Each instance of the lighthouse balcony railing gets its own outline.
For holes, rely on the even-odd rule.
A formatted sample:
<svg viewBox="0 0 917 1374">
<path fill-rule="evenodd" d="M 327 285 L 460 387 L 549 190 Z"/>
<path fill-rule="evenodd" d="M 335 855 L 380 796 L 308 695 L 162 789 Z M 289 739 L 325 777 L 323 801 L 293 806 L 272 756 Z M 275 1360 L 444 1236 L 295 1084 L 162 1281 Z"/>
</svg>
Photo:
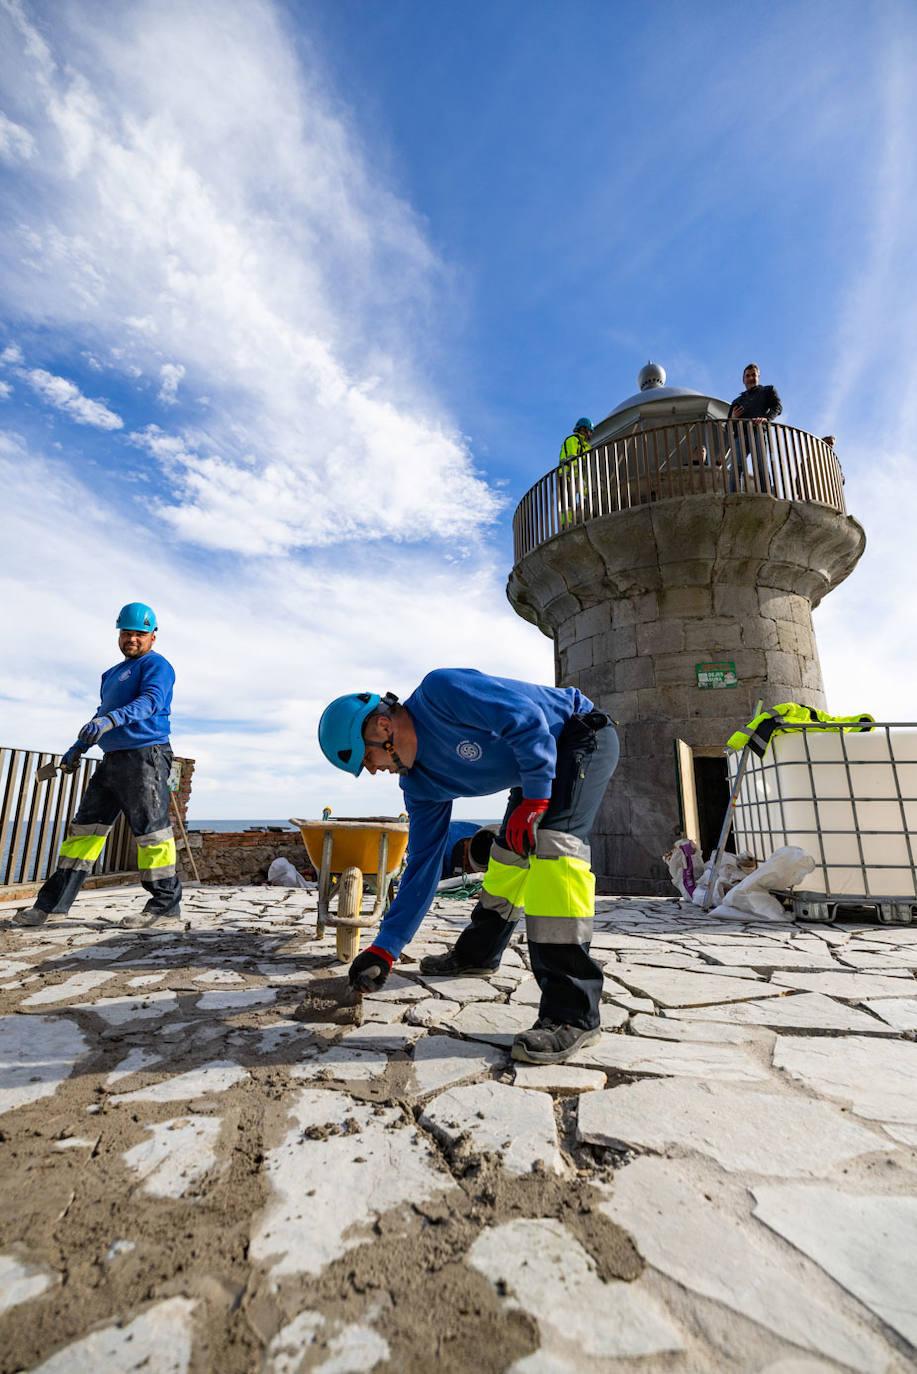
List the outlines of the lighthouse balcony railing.
<svg viewBox="0 0 917 1374">
<path fill-rule="evenodd" d="M 515 562 L 551 538 L 585 522 L 654 502 L 704 494 L 765 496 L 782 500 L 818 503 L 844 515 L 843 474 L 833 448 L 823 440 L 794 427 L 768 422 L 706 420 L 642 429 L 593 446 L 588 453 L 559 468 L 552 469 L 525 493 L 513 517 Z"/>
</svg>

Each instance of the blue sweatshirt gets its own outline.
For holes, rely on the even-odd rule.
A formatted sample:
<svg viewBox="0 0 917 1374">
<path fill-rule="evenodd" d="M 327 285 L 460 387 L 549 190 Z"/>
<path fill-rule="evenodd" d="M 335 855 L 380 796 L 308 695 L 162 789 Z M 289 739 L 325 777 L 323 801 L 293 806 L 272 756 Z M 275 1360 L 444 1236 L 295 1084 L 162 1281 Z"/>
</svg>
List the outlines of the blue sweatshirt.
<svg viewBox="0 0 917 1374">
<path fill-rule="evenodd" d="M 510 679 L 492 677 L 471 669 L 441 669 L 429 673 L 404 704 L 414 723 L 418 744 L 416 762 L 400 780 L 410 821 L 409 856 L 397 894 L 381 925 L 375 944 L 397 958 L 416 932 L 431 903 L 438 882 L 449 829 L 453 798 L 486 795 L 519 786 L 526 798 L 549 798 L 556 770 L 556 739 L 571 716 L 593 710 L 593 703 L 575 688 L 549 688 Z"/>
<path fill-rule="evenodd" d="M 163 656 L 152 650 L 136 659 L 125 659 L 102 674 L 100 703 L 95 715 L 104 715 L 113 720 L 115 727 L 102 735 L 98 743 L 104 753 L 168 743 L 170 710 L 175 677 L 174 669 Z"/>
</svg>

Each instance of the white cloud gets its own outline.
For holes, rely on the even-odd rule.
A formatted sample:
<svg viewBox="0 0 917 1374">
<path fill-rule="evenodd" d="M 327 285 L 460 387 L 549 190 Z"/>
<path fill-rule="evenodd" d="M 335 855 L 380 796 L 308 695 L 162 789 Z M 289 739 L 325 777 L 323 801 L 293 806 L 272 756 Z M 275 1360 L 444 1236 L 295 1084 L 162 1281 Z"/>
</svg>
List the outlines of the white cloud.
<svg viewBox="0 0 917 1374">
<path fill-rule="evenodd" d="M 159 401 L 167 405 L 172 405 L 176 403 L 178 388 L 185 375 L 185 368 L 181 364 L 165 363 L 160 368 L 161 385 L 158 395 Z"/>
<path fill-rule="evenodd" d="M 29 164 L 42 179 L 42 196 L 29 195 L 29 176 L 20 172 L 17 216 L 23 231 L 0 263 L 0 285 L 14 311 L 79 333 L 91 317 L 94 337 L 124 350 L 124 362 L 158 374 L 178 356 L 210 396 L 206 435 L 183 429 L 169 467 L 164 516 L 180 538 L 215 549 L 275 553 L 351 541 L 447 539 L 465 547 L 497 516 L 501 500 L 476 471 L 466 441 L 419 377 L 420 340 L 436 336 L 435 294 L 441 270 L 414 216 L 376 173 L 326 92 L 324 74 L 305 65 L 276 8 L 262 0 L 200 0 L 191 7 L 169 0 L 144 0 L 115 8 L 103 24 L 67 26 L 80 9 L 58 9 L 47 42 L 13 4 L 7 42 L 22 53 L 15 98 L 28 114 L 42 150 Z"/>
<path fill-rule="evenodd" d="M 87 398 L 74 383 L 67 379 L 50 373 L 42 369 L 20 369 L 18 374 L 44 401 L 67 414 L 74 422 L 105 430 L 117 430 L 123 428 L 123 419 L 102 402 Z"/>
<path fill-rule="evenodd" d="M 12 385 L 4 381 L 0 381 L 0 398 L 4 399 L 8 399 L 13 390 Z"/>
<path fill-rule="evenodd" d="M 32 157 L 35 147 L 34 140 L 28 130 L 8 118 L 4 113 L 0 111 L 0 158 L 12 163 L 24 161 Z"/>
<path fill-rule="evenodd" d="M 0 354 L 0 364 L 12 366 L 22 365 L 23 360 L 23 355 L 21 350 L 18 345 L 11 344 L 6 346 Z"/>
<path fill-rule="evenodd" d="M 0 558 L 0 598 L 5 608 L 5 634 L 18 650 L 0 663 L 5 739 L 25 748 L 64 748 L 96 706 L 99 674 L 118 659 L 113 622 L 119 604 L 140 598 L 154 605 L 162 627 L 157 646 L 176 667 L 174 748 L 197 759 L 193 811 L 198 817 L 315 815 L 328 803 L 340 814 L 397 813 L 403 804 L 396 784 L 382 777 L 354 779 L 330 767 L 317 750 L 316 728 L 323 705 L 343 691 L 376 688 L 406 696 L 430 668 L 450 664 L 548 682 L 554 679 L 550 641 L 515 616 L 505 599 L 503 565 L 483 560 L 468 568 L 445 565 L 434 553 L 377 549 L 351 555 L 343 571 L 330 556 L 314 555 L 308 567 L 287 559 L 234 560 L 231 580 L 208 563 L 190 562 L 173 546 L 148 536 L 146 507 L 119 512 L 104 504 L 60 462 L 48 460 L 0 430 L 0 487 L 18 493 L 7 514 Z M 500 804 L 474 800 L 458 807 L 466 815 L 495 815 Z M 22 568 L 34 567 L 35 548 L 42 549 L 41 575 L 23 579 Z M 90 586 L 98 594 L 74 598 L 73 588 Z"/>
</svg>

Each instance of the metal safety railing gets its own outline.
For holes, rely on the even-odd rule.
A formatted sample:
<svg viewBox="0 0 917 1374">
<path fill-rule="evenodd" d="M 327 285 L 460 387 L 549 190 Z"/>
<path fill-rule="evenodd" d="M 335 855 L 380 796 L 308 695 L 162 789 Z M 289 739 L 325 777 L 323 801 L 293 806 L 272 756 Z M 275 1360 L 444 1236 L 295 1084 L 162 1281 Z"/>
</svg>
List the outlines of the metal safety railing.
<svg viewBox="0 0 917 1374">
<path fill-rule="evenodd" d="M 819 438 L 789 426 L 766 422 L 705 420 L 640 430 L 594 446 L 588 453 L 572 461 L 563 471 L 553 468 L 527 491 L 518 505 L 513 520 L 515 562 L 552 537 L 591 520 L 662 500 L 706 493 L 722 495 L 737 493 L 764 495 L 783 500 L 814 502 L 846 515 L 841 467 L 832 447 Z"/>
<path fill-rule="evenodd" d="M 58 771 L 50 782 L 37 782 L 36 773 L 45 764 L 59 761 L 60 755 L 0 747 L 0 888 L 42 881 L 56 868 L 58 850 L 94 772 L 101 760 L 84 756 L 75 772 L 66 776 Z M 94 875 L 131 871 L 135 866 L 134 842 L 123 814 L 117 821 L 93 870 Z"/>
</svg>

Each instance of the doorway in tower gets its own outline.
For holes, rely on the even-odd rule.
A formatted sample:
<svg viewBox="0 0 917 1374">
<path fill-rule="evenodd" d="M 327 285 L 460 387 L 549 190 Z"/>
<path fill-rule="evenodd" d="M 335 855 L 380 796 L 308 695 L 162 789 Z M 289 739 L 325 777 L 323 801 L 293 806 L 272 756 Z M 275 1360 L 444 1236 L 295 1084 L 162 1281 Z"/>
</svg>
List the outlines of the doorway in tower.
<svg viewBox="0 0 917 1374">
<path fill-rule="evenodd" d="M 676 739 L 675 747 L 680 816 L 682 833 L 695 841 L 704 857 L 708 857 L 716 846 L 729 803 L 730 793 L 726 760 L 722 752 L 711 754 L 695 750 L 684 741 Z M 735 852 L 734 838 L 731 833 L 725 847 L 728 851 Z"/>
</svg>

